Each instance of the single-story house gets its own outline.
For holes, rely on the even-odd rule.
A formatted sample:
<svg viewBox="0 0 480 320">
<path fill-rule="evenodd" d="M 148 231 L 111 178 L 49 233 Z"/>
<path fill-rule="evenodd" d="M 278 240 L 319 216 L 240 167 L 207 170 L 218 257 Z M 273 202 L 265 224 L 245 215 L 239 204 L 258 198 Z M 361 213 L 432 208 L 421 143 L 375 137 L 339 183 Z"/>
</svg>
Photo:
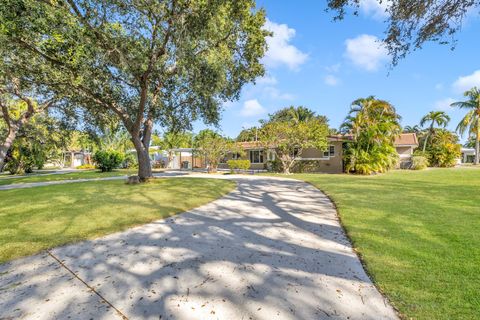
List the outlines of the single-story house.
<svg viewBox="0 0 480 320">
<path fill-rule="evenodd" d="M 91 152 L 81 150 L 77 151 L 73 150 L 68 150 L 70 151 L 64 151 L 63 154 L 63 167 L 67 167 L 74 168 L 87 164 L 92 164 L 92 156 Z"/>
<path fill-rule="evenodd" d="M 343 143 L 349 140 L 351 138 L 339 135 L 329 136 L 328 141 L 329 145 L 327 150 L 321 150 L 314 148 L 310 148 L 304 149 L 300 157 L 297 158 L 297 161 L 301 161 L 306 166 L 305 171 L 315 172 L 336 173 L 341 173 L 343 170 Z M 265 149 L 258 141 L 249 141 L 247 142 L 239 142 L 240 147 L 245 151 L 245 155 L 241 156 L 238 154 L 230 154 L 221 161 L 219 168 L 228 168 L 227 161 L 231 159 L 249 159 L 251 164 L 250 169 L 253 170 L 267 170 L 270 163 L 275 160 L 275 153 L 273 149 L 269 148 Z"/>
<path fill-rule="evenodd" d="M 297 161 L 293 169 L 295 172 L 295 166 L 300 167 L 305 172 L 342 173 L 344 168 L 343 155 L 344 143 L 351 141 L 353 137 L 346 135 L 332 135 L 328 137 L 328 146 L 327 150 L 320 150 L 316 148 L 310 148 L 304 149 L 301 155 L 296 159 Z M 219 162 L 219 169 L 228 169 L 228 160 L 237 159 L 241 159 L 250 160 L 250 170 L 259 171 L 268 170 L 270 166 L 275 159 L 275 153 L 273 148 L 266 148 L 258 141 L 238 142 L 238 145 L 245 151 L 244 155 L 234 153 L 230 153 Z M 181 148 L 169 150 L 173 154 L 172 161 L 167 164 L 167 168 L 174 169 L 185 169 L 206 168 L 206 161 L 200 156 L 195 156 L 193 148 Z M 399 167 L 404 168 L 408 168 L 410 164 L 414 149 L 418 147 L 418 141 L 415 133 L 403 133 L 395 140 L 395 146 L 400 158 Z"/>
<path fill-rule="evenodd" d="M 321 150 L 314 148 L 308 148 L 303 151 L 300 157 L 296 158 L 299 163 L 297 165 L 302 167 L 305 172 L 342 173 L 344 168 L 343 161 L 343 144 L 351 141 L 352 137 L 347 135 L 332 135 L 328 137 L 329 147 L 325 150 Z M 227 161 L 231 159 L 249 159 L 251 164 L 250 170 L 267 170 L 270 162 L 276 159 L 273 149 L 266 149 L 257 141 L 250 141 L 248 142 L 239 142 L 240 146 L 245 150 L 245 155 L 242 157 L 236 154 L 230 154 L 224 158 L 219 167 L 222 168 L 228 168 Z M 402 133 L 396 140 L 394 144 L 399 155 L 399 167 L 406 168 L 410 165 L 414 149 L 418 147 L 418 141 L 415 133 Z"/>
</svg>

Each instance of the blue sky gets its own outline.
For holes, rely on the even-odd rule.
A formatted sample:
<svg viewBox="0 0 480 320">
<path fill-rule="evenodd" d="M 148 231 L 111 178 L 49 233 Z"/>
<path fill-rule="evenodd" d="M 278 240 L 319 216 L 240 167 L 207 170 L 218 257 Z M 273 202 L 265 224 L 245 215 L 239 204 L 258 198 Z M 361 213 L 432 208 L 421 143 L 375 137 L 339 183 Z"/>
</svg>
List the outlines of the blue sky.
<svg viewBox="0 0 480 320">
<path fill-rule="evenodd" d="M 333 22 L 331 14 L 325 12 L 325 1 L 317 0 L 291 1 L 257 0 L 258 6 L 266 9 L 268 19 L 266 28 L 274 32 L 274 36 L 268 39 L 269 49 L 264 60 L 267 72 L 266 76 L 258 80 L 256 85 L 248 85 L 243 89 L 240 101 L 226 104 L 219 130 L 234 138 L 242 128 L 255 125 L 268 114 L 289 105 L 304 105 L 329 118 L 331 127 L 338 128 L 348 111 L 352 101 L 360 97 L 374 95 L 393 104 L 402 118 L 402 125 L 416 125 L 423 115 L 432 110 L 445 110 L 452 118 L 449 128 L 453 130 L 464 112 L 450 108 L 448 103 L 463 99 L 462 92 L 475 85 L 480 86 L 480 66 L 478 36 L 480 20 L 476 14 L 467 18 L 459 35 L 456 49 L 452 51 L 449 47 L 436 44 L 428 44 L 421 50 L 414 52 L 392 69 L 388 68 L 390 59 L 375 40 L 381 38 L 385 29 L 383 8 L 374 0 L 363 0 L 359 16 L 349 15 L 341 22 Z M 203 124 L 197 123 L 194 131 L 204 128 Z"/>
</svg>

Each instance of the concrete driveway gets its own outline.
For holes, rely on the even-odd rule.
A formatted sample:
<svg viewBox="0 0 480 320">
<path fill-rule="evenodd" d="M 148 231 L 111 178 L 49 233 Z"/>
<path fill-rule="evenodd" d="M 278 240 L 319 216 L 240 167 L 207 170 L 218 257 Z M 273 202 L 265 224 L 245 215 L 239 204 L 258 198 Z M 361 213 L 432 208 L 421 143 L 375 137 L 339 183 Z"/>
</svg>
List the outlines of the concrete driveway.
<svg viewBox="0 0 480 320">
<path fill-rule="evenodd" d="M 0 319 L 167 319 L 354 319 L 397 319 L 394 311 L 371 283 L 339 224 L 334 207 L 325 195 L 310 185 L 299 181 L 252 176 L 229 176 L 238 182 L 238 188 L 224 197 L 190 212 L 94 240 L 57 248 L 45 253 L 0 265 Z"/>
</svg>

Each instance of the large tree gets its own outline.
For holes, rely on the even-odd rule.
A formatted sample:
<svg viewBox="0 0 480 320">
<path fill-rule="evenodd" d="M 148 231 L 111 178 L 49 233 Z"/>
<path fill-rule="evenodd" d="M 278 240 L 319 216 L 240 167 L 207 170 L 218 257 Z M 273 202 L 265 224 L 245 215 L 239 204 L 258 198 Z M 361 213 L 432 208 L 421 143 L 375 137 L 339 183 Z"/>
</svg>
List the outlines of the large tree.
<svg viewBox="0 0 480 320">
<path fill-rule="evenodd" d="M 453 103 L 451 106 L 456 107 L 463 109 L 467 109 L 469 111 L 467 113 L 457 126 L 457 131 L 462 135 L 466 132 L 474 138 L 475 142 L 475 157 L 474 164 L 477 165 L 480 163 L 480 89 L 475 87 L 470 90 L 465 92 L 464 94 L 467 99 L 466 101 L 461 101 Z"/>
<path fill-rule="evenodd" d="M 243 151 L 233 140 L 223 136 L 221 134 L 210 129 L 204 129 L 197 134 L 194 139 L 195 154 L 200 155 L 206 160 L 206 165 L 209 172 L 215 173 L 222 158 L 226 157 L 230 153 L 242 153 Z"/>
<path fill-rule="evenodd" d="M 383 42 L 391 55 L 393 65 L 397 64 L 399 60 L 404 57 L 413 50 L 420 49 L 427 42 L 436 42 L 454 47 L 456 43 L 456 39 L 455 35 L 461 28 L 467 13 L 479 14 L 480 0 L 372 0 L 385 10 L 386 22 L 387 26 Z M 327 0 L 327 4 L 329 9 L 337 12 L 335 19 L 339 20 L 343 19 L 349 8 L 355 8 L 354 14 L 358 14 L 358 10 L 362 4 L 363 0 Z"/>
<path fill-rule="evenodd" d="M 27 123 L 36 115 L 45 112 L 49 108 L 53 106 L 56 99 L 53 97 L 52 93 L 47 87 L 35 82 L 42 82 L 53 77 L 50 69 L 42 65 L 42 62 L 31 55 L 20 50 L 16 50 L 15 46 L 9 45 L 3 32 L 6 23 L 1 21 L 1 13 L 0 15 L 0 122 L 3 122 L 3 132 L 0 132 L 0 172 L 3 168 L 6 154 L 15 141 L 18 134 Z M 4 9 L 0 9 L 0 14 L 3 10 Z M 60 100 L 58 96 L 56 100 Z"/>
<path fill-rule="evenodd" d="M 289 107 L 284 108 L 269 116 L 270 120 L 264 121 L 259 133 L 259 140 L 265 149 L 271 149 L 275 154 L 276 158 L 280 161 L 282 169 L 285 174 L 290 174 L 290 170 L 302 155 L 304 150 L 308 148 L 316 148 L 322 150 L 326 150 L 328 145 L 327 138 L 329 131 L 327 121 L 324 116 L 319 116 L 313 111 L 304 107 Z"/>
<path fill-rule="evenodd" d="M 433 135 L 435 126 L 440 126 L 444 128 L 449 124 L 450 118 L 444 111 L 431 111 L 423 117 L 422 118 L 420 122 L 420 126 L 424 128 L 425 124 L 429 123 L 428 130 L 425 136 L 423 148 L 423 152 L 425 152 L 428 141 L 430 135 Z"/>
<path fill-rule="evenodd" d="M 260 61 L 266 50 L 265 38 L 269 33 L 262 28 L 265 22 L 265 11 L 256 9 L 254 0 L 223 1 L 219 0 L 96 0 L 6 0 L 0 13 L 0 29 L 4 35 L 3 40 L 43 59 L 45 63 L 62 70 L 62 78 L 49 84 L 59 92 L 67 94 L 70 100 L 89 108 L 90 113 L 117 117 L 128 132 L 138 155 L 140 180 L 144 180 L 152 175 L 148 152 L 154 122 L 168 129 L 190 129 L 192 120 L 202 119 L 207 123 L 218 123 L 222 102 L 238 98 L 242 85 L 262 75 L 264 71 Z"/>
</svg>

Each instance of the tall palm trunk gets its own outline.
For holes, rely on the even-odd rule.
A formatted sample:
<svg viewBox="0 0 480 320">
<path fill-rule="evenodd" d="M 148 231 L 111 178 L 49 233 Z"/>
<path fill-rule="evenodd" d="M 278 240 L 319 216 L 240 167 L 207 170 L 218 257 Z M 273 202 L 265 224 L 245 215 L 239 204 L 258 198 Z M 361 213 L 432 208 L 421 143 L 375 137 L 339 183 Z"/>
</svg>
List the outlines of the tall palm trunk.
<svg viewBox="0 0 480 320">
<path fill-rule="evenodd" d="M 477 121 L 477 125 L 475 146 L 475 159 L 474 164 L 477 165 L 480 163 L 480 118 L 478 118 Z"/>
</svg>

